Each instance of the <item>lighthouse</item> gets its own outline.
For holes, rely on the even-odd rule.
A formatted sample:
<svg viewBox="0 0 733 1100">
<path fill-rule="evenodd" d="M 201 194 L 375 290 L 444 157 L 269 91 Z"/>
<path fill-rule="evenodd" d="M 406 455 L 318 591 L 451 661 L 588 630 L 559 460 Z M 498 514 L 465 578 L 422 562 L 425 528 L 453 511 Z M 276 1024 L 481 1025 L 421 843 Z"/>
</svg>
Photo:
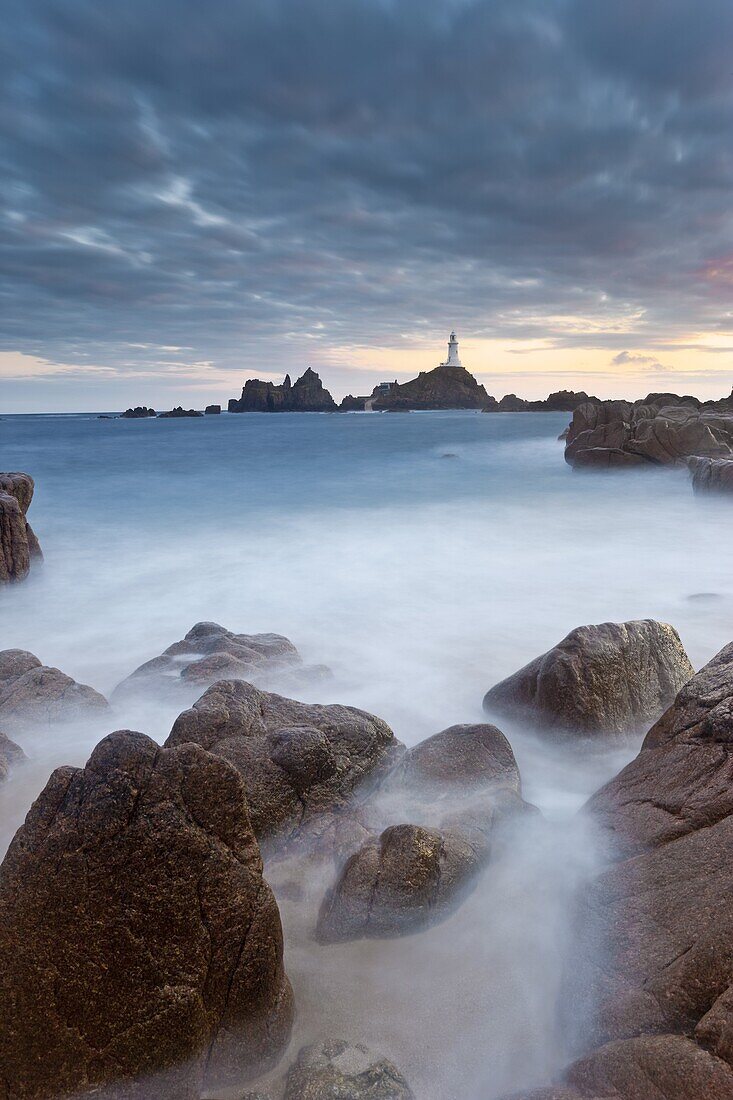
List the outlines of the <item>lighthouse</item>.
<svg viewBox="0 0 733 1100">
<path fill-rule="evenodd" d="M 445 366 L 462 367 L 458 352 L 458 342 L 455 331 L 451 331 L 448 344 L 448 359 L 440 366 Z"/>
</svg>

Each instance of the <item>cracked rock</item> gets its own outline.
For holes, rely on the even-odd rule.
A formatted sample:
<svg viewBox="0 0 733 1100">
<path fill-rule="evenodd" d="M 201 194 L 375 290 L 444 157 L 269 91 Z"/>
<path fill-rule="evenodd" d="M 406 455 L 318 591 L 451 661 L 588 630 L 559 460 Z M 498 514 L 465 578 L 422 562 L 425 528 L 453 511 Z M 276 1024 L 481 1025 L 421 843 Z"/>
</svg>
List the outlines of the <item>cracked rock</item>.
<svg viewBox="0 0 733 1100">
<path fill-rule="evenodd" d="M 0 1018 L 2 1022 L 2 1096 L 42 1100 L 67 1094 L 135 1100 L 198 1100 L 202 1088 L 237 1087 L 276 1063 L 290 1035 L 293 996 L 282 963 L 282 933 L 277 905 L 262 875 L 262 859 L 249 822 L 244 787 L 235 768 L 193 744 L 163 750 L 141 733 L 121 731 L 102 740 L 84 768 L 57 768 L 11 844 L 0 871 Z"/>
</svg>

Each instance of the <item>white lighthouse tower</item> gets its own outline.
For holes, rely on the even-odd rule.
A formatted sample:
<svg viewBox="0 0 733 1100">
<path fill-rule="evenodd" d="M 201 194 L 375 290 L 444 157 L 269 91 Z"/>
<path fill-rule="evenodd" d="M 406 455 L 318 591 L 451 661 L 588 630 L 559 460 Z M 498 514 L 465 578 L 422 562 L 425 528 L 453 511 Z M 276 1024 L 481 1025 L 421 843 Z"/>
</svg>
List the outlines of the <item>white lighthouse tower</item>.
<svg viewBox="0 0 733 1100">
<path fill-rule="evenodd" d="M 447 366 L 462 367 L 458 352 L 458 342 L 455 331 L 452 331 L 449 338 L 448 349 L 448 359 L 440 366 Z"/>
</svg>

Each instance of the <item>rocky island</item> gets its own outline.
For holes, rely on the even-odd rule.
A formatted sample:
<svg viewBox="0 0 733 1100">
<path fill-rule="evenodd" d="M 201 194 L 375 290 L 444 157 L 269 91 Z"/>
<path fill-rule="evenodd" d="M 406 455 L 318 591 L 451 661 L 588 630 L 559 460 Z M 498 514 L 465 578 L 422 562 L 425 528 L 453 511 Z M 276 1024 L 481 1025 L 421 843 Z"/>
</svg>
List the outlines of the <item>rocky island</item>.
<svg viewBox="0 0 733 1100">
<path fill-rule="evenodd" d="M 291 383 L 290 376 L 286 375 L 282 384 L 278 385 L 271 382 L 257 379 L 250 379 L 245 383 L 240 399 L 230 399 L 227 410 L 231 413 L 258 412 L 328 412 L 335 411 L 337 407 L 330 393 L 324 388 L 319 375 L 308 367 L 303 375 L 297 379 L 295 383 Z"/>
</svg>

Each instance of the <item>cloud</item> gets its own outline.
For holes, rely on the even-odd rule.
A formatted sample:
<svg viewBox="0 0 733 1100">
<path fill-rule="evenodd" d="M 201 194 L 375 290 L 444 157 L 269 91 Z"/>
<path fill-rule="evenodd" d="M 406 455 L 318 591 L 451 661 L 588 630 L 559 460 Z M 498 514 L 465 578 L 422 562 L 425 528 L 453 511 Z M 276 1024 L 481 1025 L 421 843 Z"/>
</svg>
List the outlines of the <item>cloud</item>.
<svg viewBox="0 0 733 1100">
<path fill-rule="evenodd" d="M 641 372 L 649 372 L 654 374 L 675 373 L 672 367 L 663 365 L 656 356 L 643 354 L 637 354 L 624 350 L 612 358 L 611 363 L 612 366 L 630 366 Z"/>
<path fill-rule="evenodd" d="M 724 293 L 733 241 L 730 200 L 733 171 L 732 7 L 727 0 L 617 0 L 245 0 L 159 0 L 106 4 L 91 0 L 6 0 L 0 56 L 2 151 L 0 239 L 1 347 L 60 363 L 94 362 L 131 378 L 136 370 L 165 371 L 163 348 L 186 348 L 186 361 L 233 372 L 297 370 L 344 346 L 402 347 L 404 334 L 438 341 L 452 324 L 479 339 L 546 340 L 558 347 L 649 348 L 666 341 L 691 343 L 690 334 L 733 331 Z"/>
</svg>

